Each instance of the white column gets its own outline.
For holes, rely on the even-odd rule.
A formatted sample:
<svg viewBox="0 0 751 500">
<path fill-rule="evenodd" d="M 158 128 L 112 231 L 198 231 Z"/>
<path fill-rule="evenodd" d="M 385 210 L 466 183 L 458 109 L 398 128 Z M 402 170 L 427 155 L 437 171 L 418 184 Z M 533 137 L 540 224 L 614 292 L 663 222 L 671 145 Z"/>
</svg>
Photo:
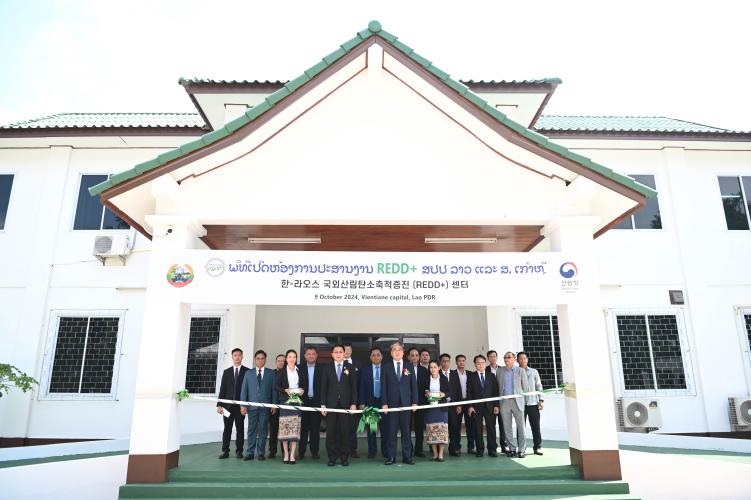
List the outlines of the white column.
<svg viewBox="0 0 751 500">
<path fill-rule="evenodd" d="M 497 350 L 499 357 L 499 364 L 503 363 L 502 356 L 507 351 L 517 352 L 520 348 L 516 332 L 515 318 L 513 308 L 509 306 L 487 306 L 486 310 L 488 337 L 488 344 L 486 350 Z"/>
<path fill-rule="evenodd" d="M 165 285 L 167 271 L 179 252 L 184 249 L 205 247 L 197 237 L 205 235 L 205 229 L 190 220 L 173 216 L 147 216 L 147 223 L 153 227 L 153 237 L 145 303 L 144 320 L 140 341 L 135 397 L 132 421 L 127 483 L 166 482 L 168 469 L 177 466 L 180 443 L 180 431 L 178 405 L 175 393 L 183 387 L 187 360 L 190 311 L 190 304 L 180 303 L 176 291 Z"/>
<path fill-rule="evenodd" d="M 570 257 L 578 269 L 579 287 L 569 304 L 557 306 L 562 366 L 564 382 L 570 385 L 565 394 L 567 423 L 572 464 L 579 465 L 582 479 L 621 479 L 609 351 L 605 321 L 601 306 L 598 275 L 593 245 L 593 231 L 596 221 L 595 217 L 566 217 L 552 221 L 543 228 L 542 234 L 551 240 L 551 250 L 563 252 Z"/>
</svg>

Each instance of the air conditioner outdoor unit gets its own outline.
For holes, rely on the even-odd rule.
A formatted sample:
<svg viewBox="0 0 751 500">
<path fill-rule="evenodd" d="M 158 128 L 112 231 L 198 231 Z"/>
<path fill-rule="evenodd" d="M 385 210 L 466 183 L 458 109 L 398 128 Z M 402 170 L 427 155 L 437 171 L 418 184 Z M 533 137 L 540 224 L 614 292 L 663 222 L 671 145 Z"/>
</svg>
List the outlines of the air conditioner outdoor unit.
<svg viewBox="0 0 751 500">
<path fill-rule="evenodd" d="M 628 399 L 624 398 L 618 402 L 621 409 L 621 415 L 624 429 L 659 429 L 662 425 L 661 415 L 658 400 L 642 399 Z"/>
<path fill-rule="evenodd" d="M 729 398 L 729 414 L 731 427 L 736 431 L 751 431 L 751 398 L 735 397 Z"/>
<path fill-rule="evenodd" d="M 94 242 L 93 255 L 99 259 L 104 264 L 107 257 L 119 257 L 125 265 L 125 257 L 130 254 L 130 237 L 126 234 L 115 234 L 113 235 L 97 235 Z"/>
</svg>

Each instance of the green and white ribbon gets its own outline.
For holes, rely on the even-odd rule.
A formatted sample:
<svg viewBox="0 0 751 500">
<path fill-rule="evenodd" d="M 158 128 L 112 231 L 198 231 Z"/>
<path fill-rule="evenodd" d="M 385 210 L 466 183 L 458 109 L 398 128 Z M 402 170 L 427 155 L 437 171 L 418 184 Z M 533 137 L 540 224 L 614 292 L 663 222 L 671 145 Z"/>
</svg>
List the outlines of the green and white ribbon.
<svg viewBox="0 0 751 500">
<path fill-rule="evenodd" d="M 383 413 L 415 410 L 454 406 L 462 406 L 466 405 L 470 406 L 481 403 L 512 399 L 535 395 L 550 393 L 560 393 L 566 389 L 566 383 L 560 387 L 541 391 L 534 391 L 511 395 L 485 398 L 455 402 L 410 406 L 382 409 L 380 408 L 368 407 L 362 410 L 356 409 L 347 409 L 301 406 L 294 406 L 286 404 L 252 402 L 217 398 L 212 397 L 191 395 L 188 391 L 184 389 L 175 394 L 179 401 L 190 399 L 207 401 L 244 406 L 252 406 L 257 407 L 307 411 L 340 413 L 351 414 L 363 414 L 367 412 L 371 416 L 374 412 L 379 414 Z M 287 401 L 287 403 L 291 402 L 292 396 Z"/>
</svg>

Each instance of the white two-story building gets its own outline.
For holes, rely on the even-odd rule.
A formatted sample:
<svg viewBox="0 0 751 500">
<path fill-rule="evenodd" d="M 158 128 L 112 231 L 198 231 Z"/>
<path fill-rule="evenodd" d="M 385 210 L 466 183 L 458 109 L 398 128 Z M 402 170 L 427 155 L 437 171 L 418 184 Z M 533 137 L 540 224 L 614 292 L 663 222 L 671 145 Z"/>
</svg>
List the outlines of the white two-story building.
<svg viewBox="0 0 751 500">
<path fill-rule="evenodd" d="M 39 379 L 38 389 L 26 395 L 15 391 L 0 400 L 0 444 L 10 446 L 55 441 L 124 438 L 130 436 L 153 231 L 136 216 L 142 205 L 105 206 L 88 190 L 123 172 L 231 124 L 290 85 L 280 82 L 180 79 L 181 86 L 196 107 L 196 113 L 66 113 L 0 126 L 0 362 L 9 363 Z M 666 117 L 546 116 L 545 109 L 560 79 L 521 81 L 464 81 L 471 95 L 557 145 L 627 176 L 659 193 L 635 212 L 628 205 L 596 228 L 594 242 L 599 270 L 602 331 L 606 332 L 614 398 L 610 401 L 623 431 L 748 437 L 751 417 L 751 134 Z M 380 72 L 368 66 L 319 99 L 319 103 L 248 154 L 262 162 L 265 149 L 295 132 L 306 149 L 292 162 L 277 161 L 251 178 L 238 173 L 206 186 L 221 206 L 222 189 L 229 186 L 237 205 L 279 202 L 279 222 L 259 208 L 257 217 L 245 217 L 239 238 L 227 221 L 205 217 L 202 240 L 207 248 L 246 250 L 351 250 L 352 241 L 371 241 L 368 251 L 441 251 L 421 239 L 411 246 L 398 239 L 405 219 L 440 227 L 440 238 L 465 237 L 472 223 L 462 219 L 464 204 L 508 195 L 503 176 L 483 178 L 462 160 L 462 151 L 442 165 L 427 150 L 446 146 L 460 133 L 486 148 L 495 147 L 426 93 L 400 91 L 396 70 Z M 192 305 L 184 387 L 196 394 L 216 394 L 220 371 L 229 364 L 231 348 L 243 348 L 247 363 L 253 350 L 263 349 L 271 355 L 313 344 L 325 355 L 331 343 L 352 342 L 356 357 L 366 360 L 370 346 L 386 347 L 395 339 L 439 353 L 472 355 L 489 351 L 527 351 L 547 388 L 564 384 L 555 305 L 436 306 Z M 484 233 L 468 234 L 492 239 L 450 249 L 546 252 L 552 245 L 536 226 L 519 226 L 511 240 Z M 217 433 L 222 426 L 210 402 L 186 401 L 180 408 L 182 433 Z M 550 395 L 542 419 L 544 435 L 557 436 L 567 429 L 563 395 Z M 370 225 L 342 236 L 336 218 L 319 215 L 338 212 L 342 219 L 381 220 L 382 233 Z M 155 183 L 150 187 L 153 213 L 169 211 L 171 187 Z M 366 93 L 380 84 L 399 105 L 389 121 L 378 114 L 394 111 Z M 305 196 L 305 182 L 319 188 L 317 175 L 331 176 L 331 191 L 316 197 Z M 410 201 L 413 193 L 423 201 L 436 197 L 445 210 L 435 217 Z M 618 401 L 643 401 L 648 413 L 624 418 Z M 363 157 L 380 159 L 384 180 L 356 167 Z M 423 156 L 405 154 L 391 127 L 410 137 Z M 338 142 L 357 145 L 347 148 L 350 170 L 337 166 L 345 155 L 321 151 Z M 543 205 L 549 191 L 524 189 L 524 206 Z M 560 181 L 585 196 L 592 188 L 567 178 Z M 199 196 L 190 180 L 180 185 L 180 196 Z M 317 236 L 303 244 L 306 228 L 317 224 Z M 401 187 L 400 171 L 416 182 Z M 274 191 L 274 200 L 262 198 L 266 191 Z M 682 119 L 691 120 L 690 102 Z M 296 153 L 288 143 L 284 154 Z"/>
</svg>

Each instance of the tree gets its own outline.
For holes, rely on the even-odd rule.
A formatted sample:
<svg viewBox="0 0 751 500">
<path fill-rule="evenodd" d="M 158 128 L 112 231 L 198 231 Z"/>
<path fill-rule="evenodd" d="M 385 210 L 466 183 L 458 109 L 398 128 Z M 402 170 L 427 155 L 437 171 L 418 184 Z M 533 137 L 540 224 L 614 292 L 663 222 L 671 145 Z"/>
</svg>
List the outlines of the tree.
<svg viewBox="0 0 751 500">
<path fill-rule="evenodd" d="M 14 366 L 0 363 L 0 397 L 9 393 L 10 389 L 14 387 L 19 389 L 25 393 L 33 389 L 34 385 L 38 385 L 38 381 L 32 377 L 26 374 Z"/>
</svg>

